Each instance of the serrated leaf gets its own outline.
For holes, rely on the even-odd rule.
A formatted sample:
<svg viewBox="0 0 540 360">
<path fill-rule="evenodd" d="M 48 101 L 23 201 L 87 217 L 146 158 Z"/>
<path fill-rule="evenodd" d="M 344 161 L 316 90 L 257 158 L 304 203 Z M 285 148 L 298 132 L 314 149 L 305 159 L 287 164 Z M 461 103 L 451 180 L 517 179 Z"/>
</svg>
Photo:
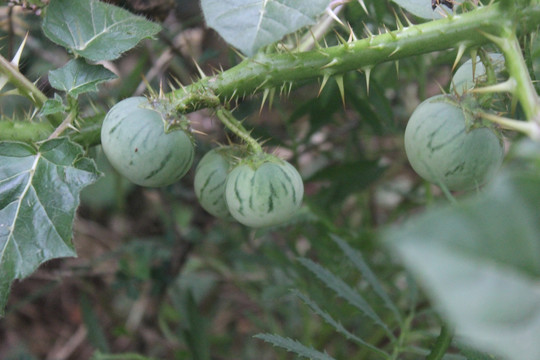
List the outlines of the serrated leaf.
<svg viewBox="0 0 540 360">
<path fill-rule="evenodd" d="M 479 195 L 455 205 L 435 209 L 413 218 L 404 225 L 385 232 L 383 238 L 401 257 L 406 267 L 416 275 L 437 308 L 456 329 L 456 334 L 473 346 L 488 353 L 495 353 L 512 360 L 535 360 L 540 358 L 540 343 L 537 338 L 540 333 L 540 197 L 540 174 L 537 167 L 531 170 L 505 171 Z"/>
<path fill-rule="evenodd" d="M 70 61 L 60 69 L 49 71 L 49 81 L 52 87 L 58 90 L 64 91 L 76 99 L 80 94 L 93 91 L 94 92 L 98 91 L 97 85 L 103 82 L 116 78 L 116 75 L 101 65 L 96 65 L 88 64 L 84 59 L 81 58 Z"/>
<path fill-rule="evenodd" d="M 67 108 L 64 104 L 62 99 L 59 95 L 55 93 L 55 95 L 53 99 L 47 99 L 41 108 L 40 113 L 41 116 L 45 116 L 53 114 L 65 112 Z"/>
<path fill-rule="evenodd" d="M 307 296 L 296 290 L 292 290 L 293 294 L 302 300 L 305 304 L 309 306 L 313 312 L 321 317 L 339 333 L 345 335 L 348 340 L 352 340 L 361 345 L 365 346 L 381 355 L 388 357 L 389 355 L 375 346 L 370 344 L 364 340 L 355 335 L 346 329 L 340 322 L 335 320 L 329 313 L 323 310 L 312 300 Z"/>
<path fill-rule="evenodd" d="M 121 8 L 96 0 L 51 0 L 44 18 L 42 27 L 45 35 L 54 42 L 68 49 L 75 54 L 79 55 L 93 61 L 114 60 L 124 52 L 134 47 L 143 39 L 152 37 L 160 31 L 161 27 L 157 24 L 149 21 L 143 17 L 135 15 Z"/>
<path fill-rule="evenodd" d="M 402 323 L 402 318 L 398 309 L 384 289 L 381 283 L 371 269 L 364 260 L 362 254 L 358 251 L 354 249 L 345 241 L 336 235 L 331 234 L 330 236 L 334 242 L 338 245 L 343 252 L 360 272 L 366 281 L 370 284 L 374 291 L 383 301 L 386 306 L 395 316 L 398 321 Z"/>
<path fill-rule="evenodd" d="M 0 227 L 0 300 L 0 315 L 4 311 L 11 283 L 16 279 L 21 279 L 29 275 L 42 263 L 53 258 L 76 256 L 71 240 L 73 220 L 79 201 L 79 192 L 99 177 L 95 164 L 90 160 L 83 157 L 83 148 L 64 138 L 45 141 L 38 150 L 24 143 L 12 142 L 0 142 Z"/>
<path fill-rule="evenodd" d="M 218 0 L 202 0 L 201 5 L 207 25 L 213 28 L 229 43 L 247 55 L 252 56 L 262 47 L 280 40 L 286 35 L 292 33 L 305 26 L 314 24 L 319 16 L 323 13 L 329 4 L 330 0 L 230 0 L 226 1 Z"/>
<path fill-rule="evenodd" d="M 392 333 L 388 327 L 363 297 L 363 296 L 352 288 L 341 279 L 325 268 L 307 258 L 299 258 L 298 261 L 315 275 L 328 287 L 334 291 L 337 295 L 345 300 L 350 304 L 355 307 L 371 319 L 376 324 L 380 326 L 390 335 L 392 335 Z"/>
<path fill-rule="evenodd" d="M 265 341 L 273 345 L 294 353 L 304 358 L 316 360 L 335 360 L 326 353 L 320 352 L 297 341 L 289 338 L 282 337 L 278 335 L 268 334 L 258 334 L 254 336 L 254 337 Z"/>
<path fill-rule="evenodd" d="M 447 7 L 443 5 L 442 9 L 440 6 L 435 9 L 432 8 L 431 1 L 427 0 L 391 0 L 395 3 L 412 14 L 420 18 L 429 20 L 438 19 L 442 18 L 446 16 L 445 12 L 450 14 L 453 12 Z"/>
</svg>

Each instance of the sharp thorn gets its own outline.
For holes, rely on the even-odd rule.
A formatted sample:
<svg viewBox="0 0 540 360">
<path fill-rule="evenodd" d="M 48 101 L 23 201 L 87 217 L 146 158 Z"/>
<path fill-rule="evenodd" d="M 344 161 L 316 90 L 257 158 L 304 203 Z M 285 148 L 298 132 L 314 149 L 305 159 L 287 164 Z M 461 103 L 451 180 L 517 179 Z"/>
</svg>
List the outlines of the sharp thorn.
<svg viewBox="0 0 540 360">
<path fill-rule="evenodd" d="M 337 84 L 341 97 L 344 108 L 345 106 L 345 94 L 344 83 L 344 79 L 343 75 L 339 75 L 334 77 Z"/>
<path fill-rule="evenodd" d="M 340 25 L 345 26 L 345 25 L 333 11 L 329 6 L 326 10 L 326 13 L 333 19 L 340 24 Z"/>
<path fill-rule="evenodd" d="M 27 32 L 20 46 L 11 62 L 14 66 L 18 68 L 19 62 L 28 37 L 28 32 Z"/>
<path fill-rule="evenodd" d="M 452 67 L 452 73 L 460 61 L 466 49 L 466 45 L 464 44 L 460 44 L 458 48 L 457 55 Z"/>
<path fill-rule="evenodd" d="M 318 94 L 317 96 L 319 97 L 322 91 L 326 85 L 329 78 L 330 78 L 330 74 L 327 73 L 323 75 L 323 77 Z"/>
<path fill-rule="evenodd" d="M 366 14 L 370 15 L 369 14 L 368 10 L 363 0 L 358 0 L 358 1 L 362 8 L 366 13 Z"/>
<path fill-rule="evenodd" d="M 260 108 L 259 111 L 259 115 L 261 114 L 265 103 L 267 99 L 271 89 L 267 88 L 263 91 L 263 95 Z"/>
<path fill-rule="evenodd" d="M 372 68 L 365 68 L 364 71 L 365 71 L 366 79 L 366 87 L 367 93 L 369 96 L 370 82 L 370 77 Z"/>
<path fill-rule="evenodd" d="M 194 58 L 192 58 L 193 61 L 196 67 L 198 72 L 201 77 L 201 79 L 203 79 L 207 77 L 206 75 L 201 68 Z"/>
</svg>

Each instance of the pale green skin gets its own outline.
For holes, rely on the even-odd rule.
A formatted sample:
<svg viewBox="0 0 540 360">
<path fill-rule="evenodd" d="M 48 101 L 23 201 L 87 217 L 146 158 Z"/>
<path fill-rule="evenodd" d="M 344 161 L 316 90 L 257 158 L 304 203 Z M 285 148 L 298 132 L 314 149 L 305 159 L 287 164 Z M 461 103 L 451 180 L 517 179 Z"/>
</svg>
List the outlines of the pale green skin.
<svg viewBox="0 0 540 360">
<path fill-rule="evenodd" d="M 194 189 L 200 204 L 207 212 L 216 217 L 225 219 L 231 217 L 225 198 L 225 191 L 226 179 L 231 167 L 232 156 L 229 152 L 232 148 L 228 146 L 224 146 L 212 150 L 205 154 L 199 163 L 195 171 L 194 184 Z"/>
<path fill-rule="evenodd" d="M 191 166 L 194 158 L 194 147 L 189 135 L 180 129 L 174 130 L 166 133 L 164 123 L 159 113 L 150 109 L 141 108 L 140 105 L 148 104 L 148 100 L 143 97 L 132 97 L 121 101 L 111 108 L 105 117 L 101 131 L 101 140 L 103 149 L 111 165 L 121 174 L 137 185 L 151 187 L 159 187 L 169 185 L 178 181 L 184 176 Z"/>
<path fill-rule="evenodd" d="M 455 92 L 459 95 L 474 88 L 477 82 L 487 80 L 486 69 L 479 56 L 478 58 L 477 56 L 474 71 L 474 79 L 473 76 L 473 66 L 472 59 L 470 59 L 461 65 L 454 74 L 450 86 L 450 92 Z M 504 68 L 504 57 L 502 54 L 494 53 L 488 55 L 494 68 L 496 73 L 501 72 Z"/>
<path fill-rule="evenodd" d="M 478 188 L 492 178 L 500 167 L 504 156 L 504 151 L 502 142 L 493 130 L 485 127 L 477 128 L 467 131 L 465 119 L 462 109 L 456 105 L 445 102 L 448 96 L 444 95 L 428 99 L 419 105 L 412 114 L 405 131 L 405 150 L 410 163 L 414 170 L 424 179 L 441 187 L 445 187 L 449 190 L 470 190 Z"/>
<path fill-rule="evenodd" d="M 228 176 L 226 184 L 226 201 L 231 215 L 239 222 L 249 227 L 258 228 L 281 224 L 291 219 L 301 205 L 304 191 L 302 179 L 297 170 L 287 162 L 274 157 L 260 164 L 252 165 L 245 162 L 234 168 Z"/>
</svg>

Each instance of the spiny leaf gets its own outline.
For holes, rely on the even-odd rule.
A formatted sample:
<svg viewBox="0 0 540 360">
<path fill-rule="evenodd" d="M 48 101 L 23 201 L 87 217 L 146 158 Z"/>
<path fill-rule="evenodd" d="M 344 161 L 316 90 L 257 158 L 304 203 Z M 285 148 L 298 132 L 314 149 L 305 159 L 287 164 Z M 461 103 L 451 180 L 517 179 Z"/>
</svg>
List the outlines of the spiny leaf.
<svg viewBox="0 0 540 360">
<path fill-rule="evenodd" d="M 305 26 L 314 24 L 319 16 L 324 12 L 331 0 L 298 0 L 294 1 L 280 0 L 230 0 L 226 1 L 216 0 L 201 0 L 201 6 L 208 26 L 214 28 L 227 42 L 236 47 L 248 56 L 252 56 L 261 48 L 280 40 L 286 35 L 292 33 Z"/>
<path fill-rule="evenodd" d="M 94 92 L 98 91 L 97 85 L 103 82 L 116 78 L 116 75 L 101 65 L 88 64 L 84 59 L 81 58 L 72 60 L 61 68 L 49 72 L 49 81 L 52 87 L 58 90 L 64 91 L 76 99 L 80 94 L 93 91 Z"/>
<path fill-rule="evenodd" d="M 27 144 L 14 142 L 0 142 L 0 221 L 0 306 L 0 315 L 4 311 L 10 286 L 13 280 L 26 277 L 45 261 L 59 257 L 76 256 L 72 241 L 72 226 L 76 209 L 79 203 L 79 193 L 86 186 L 98 179 L 99 175 L 94 162 L 83 156 L 84 150 L 79 146 L 63 138 L 46 141 L 37 150 Z"/>
<path fill-rule="evenodd" d="M 116 59 L 124 52 L 132 48 L 143 39 L 152 37 L 161 30 L 160 26 L 147 20 L 143 17 L 135 15 L 121 8 L 96 0 L 51 0 L 44 18 L 42 27 L 45 35 L 54 42 L 68 49 L 74 53 L 93 61 L 112 60 Z"/>
<path fill-rule="evenodd" d="M 258 334 L 253 337 L 260 339 L 273 345 L 294 353 L 304 358 L 316 360 L 335 360 L 334 358 L 330 357 L 327 353 L 323 353 L 312 348 L 304 345 L 298 341 L 288 338 L 282 337 L 278 335 L 268 334 Z"/>
</svg>

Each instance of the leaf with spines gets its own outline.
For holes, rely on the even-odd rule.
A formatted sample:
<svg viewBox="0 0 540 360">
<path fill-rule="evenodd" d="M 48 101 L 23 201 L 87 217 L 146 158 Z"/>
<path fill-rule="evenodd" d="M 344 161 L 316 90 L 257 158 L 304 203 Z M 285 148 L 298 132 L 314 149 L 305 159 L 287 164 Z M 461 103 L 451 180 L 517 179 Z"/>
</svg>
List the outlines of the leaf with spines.
<svg viewBox="0 0 540 360">
<path fill-rule="evenodd" d="M 319 16 L 324 13 L 331 0 L 230 0 L 226 1 L 218 0 L 202 0 L 201 5 L 207 25 L 215 29 L 225 40 L 248 56 L 252 56 L 261 48 L 281 40 L 286 35 L 292 33 L 305 26 L 315 24 Z"/>
<path fill-rule="evenodd" d="M 305 345 L 295 340 L 288 338 L 282 337 L 278 335 L 268 334 L 258 334 L 254 336 L 254 337 L 265 341 L 277 347 L 279 347 L 296 354 L 304 358 L 316 360 L 336 360 L 331 357 L 325 352 L 323 353 Z"/>
<path fill-rule="evenodd" d="M 40 115 L 45 116 L 58 113 L 61 113 L 67 110 L 67 106 L 64 104 L 63 100 L 60 96 L 60 95 L 55 93 L 54 98 L 50 99 L 47 99 L 43 105 L 40 111 Z"/>
<path fill-rule="evenodd" d="M 40 145 L 38 150 L 27 144 L 15 142 L 0 142 L 0 221 L 0 306 L 0 314 L 3 314 L 11 284 L 16 279 L 21 279 L 29 275 L 42 263 L 53 258 L 76 256 L 72 241 L 72 226 L 76 209 L 79 203 L 79 193 L 86 186 L 97 180 L 99 174 L 93 161 L 83 156 L 84 152 L 83 148 L 65 138 L 48 140 Z"/>
<path fill-rule="evenodd" d="M 64 91 L 76 99 L 80 94 L 93 91 L 94 92 L 98 91 L 97 85 L 103 82 L 116 78 L 116 75 L 101 65 L 88 64 L 84 59 L 81 58 L 70 61 L 61 68 L 49 72 L 49 81 L 52 87 L 58 90 Z"/>
<path fill-rule="evenodd" d="M 96 0 L 52 0 L 47 8 L 42 27 L 45 35 L 54 42 L 66 48 L 75 54 L 86 58 L 92 61 L 113 60 L 117 58 L 124 52 L 134 47 L 143 39 L 152 37 L 161 30 L 160 25 L 149 21 L 143 17 L 135 15 L 121 8 Z"/>
</svg>

